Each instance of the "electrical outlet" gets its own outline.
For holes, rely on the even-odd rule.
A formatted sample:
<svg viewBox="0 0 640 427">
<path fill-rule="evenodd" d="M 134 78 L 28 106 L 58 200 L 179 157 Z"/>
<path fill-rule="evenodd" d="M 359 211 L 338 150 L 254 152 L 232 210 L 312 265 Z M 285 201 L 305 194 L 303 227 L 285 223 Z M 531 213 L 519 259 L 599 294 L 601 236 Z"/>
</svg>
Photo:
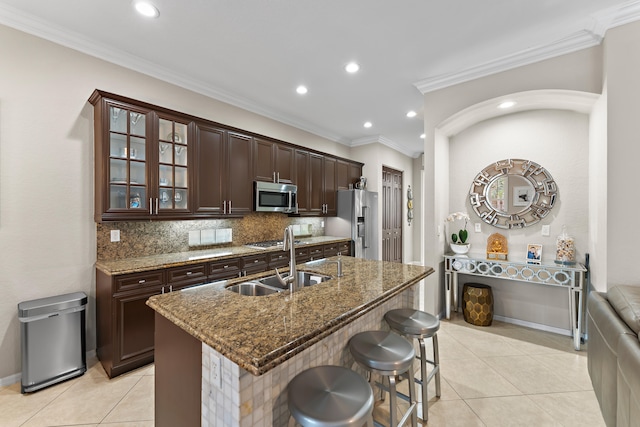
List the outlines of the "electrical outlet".
<svg viewBox="0 0 640 427">
<path fill-rule="evenodd" d="M 321 227 L 323 228 L 325 225 L 324 221 L 321 221 Z"/>
<path fill-rule="evenodd" d="M 119 242 L 120 240 L 120 230 L 111 230 L 110 234 L 111 238 L 111 242 Z"/>
<path fill-rule="evenodd" d="M 542 236 L 550 236 L 550 225 L 544 225 L 542 226 L 542 230 L 541 232 Z"/>
<path fill-rule="evenodd" d="M 474 227 L 476 233 L 480 233 L 482 231 L 481 228 L 481 223 L 476 223 L 475 222 Z"/>
<path fill-rule="evenodd" d="M 221 361 L 219 357 L 211 355 L 210 362 L 210 369 L 211 381 L 215 387 L 222 391 L 222 376 Z"/>
</svg>

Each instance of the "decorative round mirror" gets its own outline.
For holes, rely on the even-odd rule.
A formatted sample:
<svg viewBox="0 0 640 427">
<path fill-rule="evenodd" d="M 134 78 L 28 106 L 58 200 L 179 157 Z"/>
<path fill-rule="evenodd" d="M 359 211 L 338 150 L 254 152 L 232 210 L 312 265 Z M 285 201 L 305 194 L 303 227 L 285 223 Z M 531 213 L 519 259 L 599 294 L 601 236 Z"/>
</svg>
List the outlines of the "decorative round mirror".
<svg viewBox="0 0 640 427">
<path fill-rule="evenodd" d="M 470 203 L 477 215 L 485 222 L 493 226 L 506 229 L 517 228 L 523 228 L 537 223 L 549 213 L 555 202 L 557 194 L 557 186 L 549 172 L 537 163 L 528 160 L 516 159 L 505 159 L 497 162 L 484 168 L 474 179 L 470 191 Z"/>
</svg>

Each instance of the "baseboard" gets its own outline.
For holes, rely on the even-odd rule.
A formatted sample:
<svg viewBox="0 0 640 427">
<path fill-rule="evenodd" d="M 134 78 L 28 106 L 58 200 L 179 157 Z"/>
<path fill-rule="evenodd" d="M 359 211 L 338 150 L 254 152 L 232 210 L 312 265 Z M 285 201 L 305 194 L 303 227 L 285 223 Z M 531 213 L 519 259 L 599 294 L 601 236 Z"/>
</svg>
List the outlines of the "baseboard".
<svg viewBox="0 0 640 427">
<path fill-rule="evenodd" d="M 573 335 L 571 330 L 564 329 L 541 324 L 507 317 L 494 315 L 493 319 L 507 323 L 513 324 L 539 330 L 541 330 L 571 337 Z"/>
<path fill-rule="evenodd" d="M 0 387 L 5 387 L 17 383 L 21 381 L 21 372 L 2 378 L 0 378 Z M 96 357 L 96 352 L 95 350 L 91 350 L 86 353 L 86 357 L 88 361 L 90 359 Z"/>
</svg>

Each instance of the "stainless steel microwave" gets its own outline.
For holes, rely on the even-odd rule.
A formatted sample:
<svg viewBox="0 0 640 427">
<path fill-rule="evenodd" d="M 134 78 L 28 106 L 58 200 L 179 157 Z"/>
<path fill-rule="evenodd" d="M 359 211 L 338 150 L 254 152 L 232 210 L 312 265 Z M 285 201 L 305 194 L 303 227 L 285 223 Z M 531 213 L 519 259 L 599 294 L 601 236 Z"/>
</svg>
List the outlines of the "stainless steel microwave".
<svg viewBox="0 0 640 427">
<path fill-rule="evenodd" d="M 272 212 L 293 213 L 297 213 L 297 201 L 296 197 L 297 189 L 297 185 L 289 184 L 274 183 L 268 182 L 254 181 L 254 210 L 261 212 Z"/>
</svg>

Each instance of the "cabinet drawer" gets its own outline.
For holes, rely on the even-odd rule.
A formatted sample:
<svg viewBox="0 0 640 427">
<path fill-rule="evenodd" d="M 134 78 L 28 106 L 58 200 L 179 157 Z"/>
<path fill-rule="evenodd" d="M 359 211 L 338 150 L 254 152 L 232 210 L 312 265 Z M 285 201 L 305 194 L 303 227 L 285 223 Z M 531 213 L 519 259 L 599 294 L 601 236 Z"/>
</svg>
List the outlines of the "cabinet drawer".
<svg viewBox="0 0 640 427">
<path fill-rule="evenodd" d="M 338 244 L 338 252 L 340 255 L 347 256 L 351 256 L 351 246 L 350 242 L 343 242 Z"/>
<path fill-rule="evenodd" d="M 302 263 L 309 261 L 310 258 L 309 253 L 309 249 L 308 247 L 305 247 L 301 248 L 297 248 L 295 249 L 296 257 L 296 262 L 297 264 Z"/>
<path fill-rule="evenodd" d="M 273 252 L 268 254 L 268 263 L 269 269 L 278 268 L 283 267 L 288 265 L 289 261 L 289 257 L 288 252 L 283 251 L 281 252 Z"/>
<path fill-rule="evenodd" d="M 134 273 L 115 277 L 115 293 L 119 292 L 143 289 L 144 288 L 155 286 L 161 286 L 165 284 L 164 275 L 164 271 L 160 270 L 153 271 L 150 271 L 138 273 Z"/>
<path fill-rule="evenodd" d="M 309 259 L 311 260 L 315 260 L 320 259 L 324 257 L 324 253 L 323 248 L 322 246 L 317 246 L 309 248 Z"/>
<path fill-rule="evenodd" d="M 323 250 L 323 254 L 325 258 L 328 257 L 335 256 L 337 255 L 339 250 L 338 247 L 338 243 L 333 243 L 335 244 L 329 244 L 325 245 Z"/>
<path fill-rule="evenodd" d="M 249 256 L 243 258 L 243 270 L 248 274 L 265 271 L 268 270 L 268 265 L 266 253 L 261 255 Z"/>
<path fill-rule="evenodd" d="M 209 278 L 213 280 L 233 278 L 238 277 L 242 269 L 242 258 L 232 258 L 234 259 L 229 259 L 217 261 L 209 263 Z"/>
<path fill-rule="evenodd" d="M 188 282 L 188 283 L 206 280 L 206 264 L 196 264 L 187 266 L 174 267 L 167 270 L 167 283 L 171 285 L 180 282 Z"/>
</svg>

